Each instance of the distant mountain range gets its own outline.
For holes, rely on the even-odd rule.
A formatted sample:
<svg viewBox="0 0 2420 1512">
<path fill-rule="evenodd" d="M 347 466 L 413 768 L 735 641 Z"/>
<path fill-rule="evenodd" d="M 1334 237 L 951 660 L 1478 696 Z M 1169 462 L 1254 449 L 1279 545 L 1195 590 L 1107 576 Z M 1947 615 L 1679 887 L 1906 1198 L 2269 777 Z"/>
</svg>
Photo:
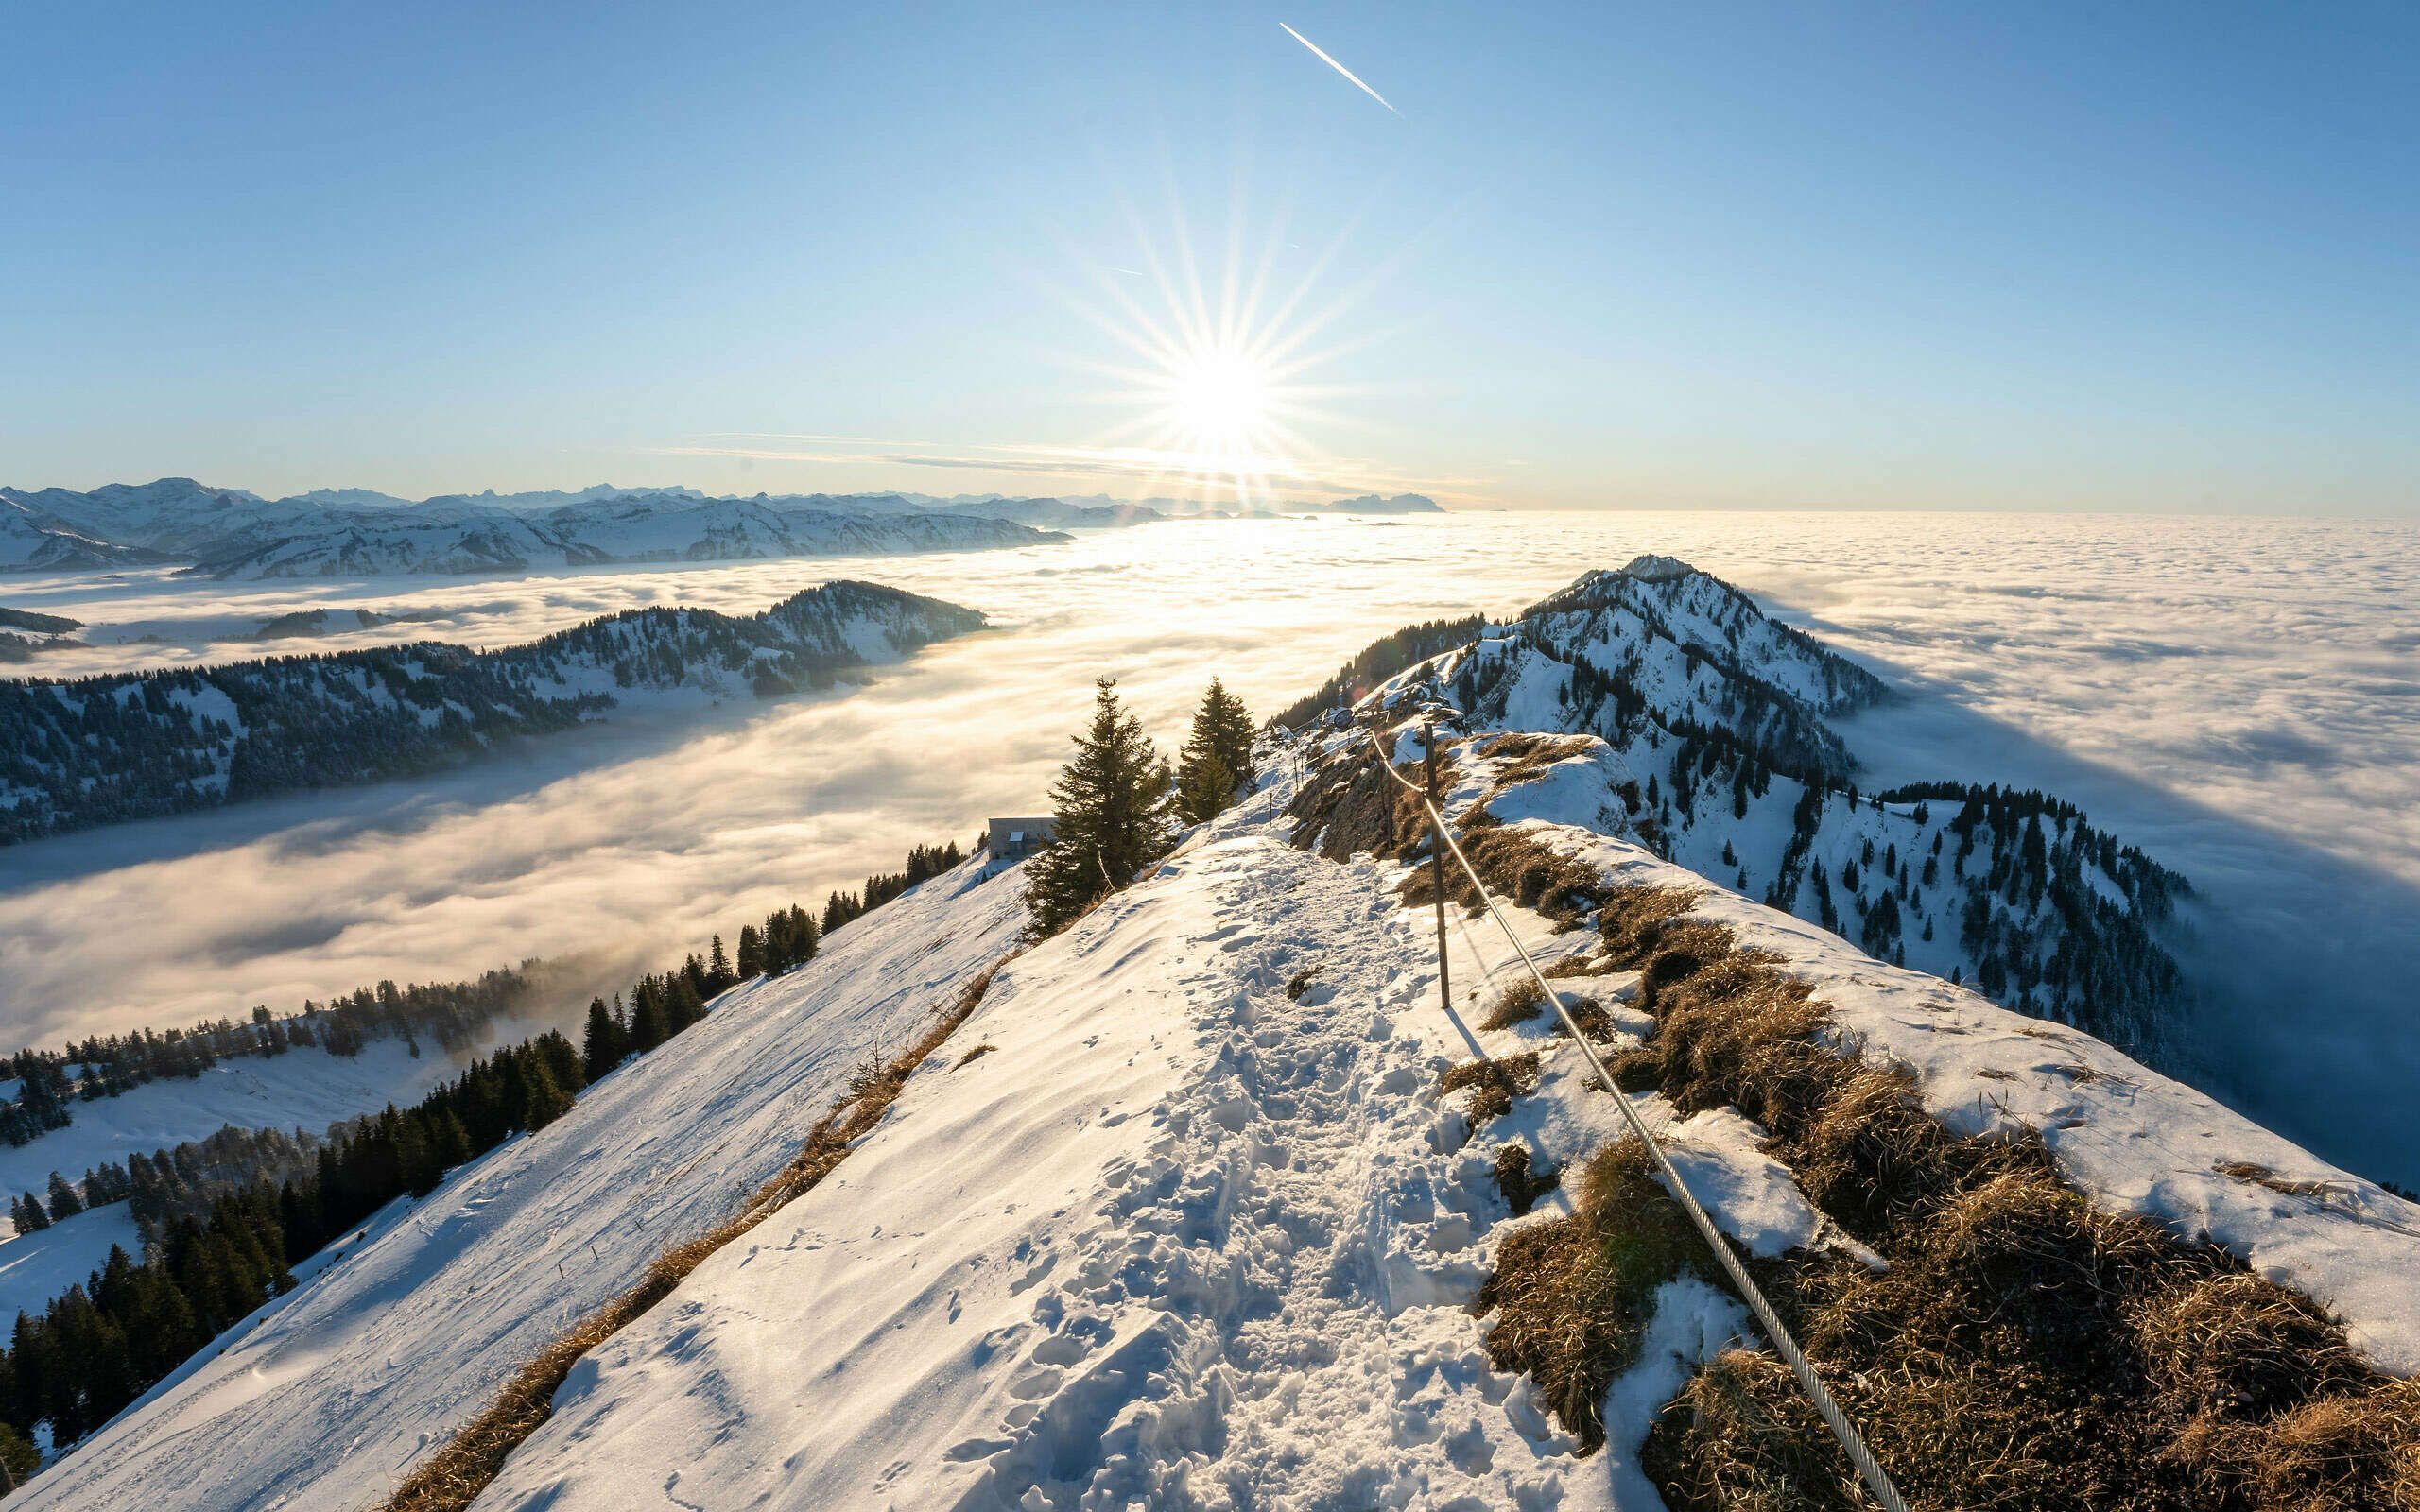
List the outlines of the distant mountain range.
<svg viewBox="0 0 2420 1512">
<path fill-rule="evenodd" d="M 0 489 L 0 569 L 76 571 L 183 562 L 190 573 L 224 579 L 502 573 L 629 562 L 688 562 L 962 550 L 1053 543 L 1068 538 L 996 516 L 858 507 L 826 495 L 713 499 L 690 490 L 589 490 L 578 494 L 441 496 L 415 503 L 360 490 L 325 490 L 276 500 L 180 477 L 142 485 L 111 485 L 86 492 Z"/>
<path fill-rule="evenodd" d="M 1125 526 L 1176 517 L 1305 512 L 1434 513 L 1436 503 L 1419 495 L 1236 508 L 1194 501 L 906 494 L 711 496 L 687 488 L 626 489 L 603 484 L 580 490 L 441 495 L 416 502 L 360 489 L 324 489 L 275 500 L 183 477 L 139 485 L 109 485 L 84 492 L 0 487 L 0 570 L 74 572 L 172 564 L 215 578 L 354 577 L 401 574 L 496 574 L 618 563 L 693 562 L 984 549 L 1065 541 L 1063 529 Z"/>
<path fill-rule="evenodd" d="M 290 791 L 372 782 L 463 765 L 518 736 L 551 733 L 595 719 L 638 696 L 777 697 L 829 685 L 868 665 L 900 661 L 923 645 L 982 628 L 984 616 L 969 609 L 884 586 L 842 580 L 805 590 L 751 617 L 690 608 L 651 607 L 600 618 L 526 644 L 475 653 L 456 645 L 427 643 L 57 681 L 0 682 L 0 844 Z"/>
</svg>

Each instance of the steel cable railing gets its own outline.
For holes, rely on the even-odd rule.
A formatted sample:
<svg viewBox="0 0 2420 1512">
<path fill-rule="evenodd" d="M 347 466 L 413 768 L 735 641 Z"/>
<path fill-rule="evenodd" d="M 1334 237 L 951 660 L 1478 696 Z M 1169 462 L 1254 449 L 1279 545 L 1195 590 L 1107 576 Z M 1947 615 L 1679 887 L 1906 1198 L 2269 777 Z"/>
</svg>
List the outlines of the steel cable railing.
<svg viewBox="0 0 2420 1512">
<path fill-rule="evenodd" d="M 1668 1189 L 1682 1205 L 1858 1472 L 1865 1485 L 1887 1512 L 1909 1512 L 1903 1498 L 1826 1389 L 1805 1356 L 1627 1095 L 1620 1091 L 1595 1048 L 1531 956 L 1454 836 L 1432 798 L 1396 771 L 1374 729 L 1363 729 L 1383 770 L 1422 803 L 1436 837 L 1453 855 L 1539 987 L 1542 993 L 1651 1157 Z M 1434 753 L 1434 728 L 1426 731 L 1426 749 Z"/>
</svg>

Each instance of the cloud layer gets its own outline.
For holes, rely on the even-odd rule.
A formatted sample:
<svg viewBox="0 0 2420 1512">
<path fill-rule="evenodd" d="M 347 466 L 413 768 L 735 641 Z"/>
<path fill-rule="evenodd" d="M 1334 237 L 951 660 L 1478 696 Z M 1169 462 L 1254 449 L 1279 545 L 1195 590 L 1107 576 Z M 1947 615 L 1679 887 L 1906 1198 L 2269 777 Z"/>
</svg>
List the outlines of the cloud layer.
<svg viewBox="0 0 2420 1512">
<path fill-rule="evenodd" d="M 1067 547 L 861 561 L 789 562 L 351 587 L 18 580 L 0 602 L 93 621 L 95 639 L 158 633 L 161 643 L 63 654 L 45 674 L 258 653 L 223 638 L 283 611 L 316 607 L 443 610 L 442 622 L 280 645 L 293 650 L 432 635 L 494 645 L 636 604 L 682 602 L 749 612 L 816 579 L 868 576 L 984 609 L 1001 628 L 932 650 L 867 689 L 830 698 L 730 709 L 709 729 L 607 729 L 411 790 L 372 788 L 15 848 L 0 902 L 0 992 L 12 1042 L 293 1004 L 372 980 L 448 977 L 530 955 L 598 952 L 615 972 L 897 863 L 911 842 L 972 834 L 987 814 L 1034 811 L 1099 672 L 1115 672 L 1154 732 L 1169 743 L 1213 671 L 1262 711 L 1294 699 L 1375 634 L 1452 610 L 1510 611 L 1586 569 L 1664 550 L 1722 575 L 1910 689 L 1912 698 L 1850 731 L 1879 782 L 1949 775 L 2049 787 L 2193 879 L 2207 896 L 2197 920 L 2216 982 L 2205 1014 L 2221 1090 L 2334 1156 L 2406 1180 L 2420 1177 L 2412 1137 L 2345 1093 L 2420 1072 L 2406 1017 L 2420 969 L 2420 683 L 2407 606 L 2420 600 L 2420 551 L 2408 528 L 2378 523 L 2056 516 L 1622 514 L 1168 524 L 1089 536 Z"/>
</svg>

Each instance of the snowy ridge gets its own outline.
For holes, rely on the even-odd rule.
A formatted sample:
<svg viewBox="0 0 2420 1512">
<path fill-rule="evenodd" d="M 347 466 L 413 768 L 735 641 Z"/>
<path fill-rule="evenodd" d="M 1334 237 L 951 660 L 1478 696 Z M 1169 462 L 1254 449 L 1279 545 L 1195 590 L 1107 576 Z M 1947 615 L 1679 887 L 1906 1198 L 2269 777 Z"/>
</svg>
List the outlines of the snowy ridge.
<svg viewBox="0 0 2420 1512">
<path fill-rule="evenodd" d="M 622 611 L 523 645 L 475 653 L 436 642 L 61 681 L 0 681 L 0 843 L 301 788 L 376 781 L 471 760 L 512 737 L 564 730 L 652 692 L 655 702 L 784 696 L 832 684 L 860 667 L 899 661 L 926 644 L 980 629 L 984 616 L 972 610 L 878 585 L 840 580 L 806 590 L 752 617 L 666 607 Z"/>
<path fill-rule="evenodd" d="M 1445 710 L 1462 730 L 1487 732 L 1456 768 L 1477 785 L 1457 792 L 1457 818 L 1480 800 L 1495 819 L 1548 818 L 1626 836 L 1685 868 L 1852 938 L 1876 956 L 1973 983 L 1996 1000 L 2151 1052 L 2169 1035 L 2184 982 L 2162 935 L 2187 883 L 2053 797 L 1945 782 L 1883 795 L 1858 792 L 1848 750 L 1827 720 L 1889 696 L 1877 679 L 1794 630 L 1770 621 L 1746 594 L 1669 558 L 1643 557 L 1618 572 L 1593 572 L 1509 625 L 1485 627 L 1474 643 L 1407 667 L 1359 700 L 1361 712 L 1420 704 Z"/>
</svg>

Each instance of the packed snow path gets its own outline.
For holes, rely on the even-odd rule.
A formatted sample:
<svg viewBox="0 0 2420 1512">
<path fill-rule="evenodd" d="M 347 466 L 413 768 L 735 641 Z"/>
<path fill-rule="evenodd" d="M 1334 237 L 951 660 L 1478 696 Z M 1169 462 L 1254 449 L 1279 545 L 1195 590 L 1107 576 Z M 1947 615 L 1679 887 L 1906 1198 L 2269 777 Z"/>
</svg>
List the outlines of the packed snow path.
<svg viewBox="0 0 2420 1512">
<path fill-rule="evenodd" d="M 982 1006 L 835 1177 L 698 1269 L 674 1298 L 592 1354 L 477 1505 L 486 1508 L 830 1507 L 1327 1509 L 1611 1506 L 1609 1459 L 1579 1460 L 1521 1380 L 1491 1370 L 1466 1303 L 1484 1277 L 1484 1239 L 1505 1213 L 1458 1114 L 1426 1095 L 1440 1070 L 1471 1051 L 1435 1002 L 1433 941 L 1368 865 L 1338 867 L 1230 828 L 1000 972 Z M 1729 1335 L 1727 1305 L 1693 1305 L 1669 1347 L 1695 1353 Z"/>
</svg>

